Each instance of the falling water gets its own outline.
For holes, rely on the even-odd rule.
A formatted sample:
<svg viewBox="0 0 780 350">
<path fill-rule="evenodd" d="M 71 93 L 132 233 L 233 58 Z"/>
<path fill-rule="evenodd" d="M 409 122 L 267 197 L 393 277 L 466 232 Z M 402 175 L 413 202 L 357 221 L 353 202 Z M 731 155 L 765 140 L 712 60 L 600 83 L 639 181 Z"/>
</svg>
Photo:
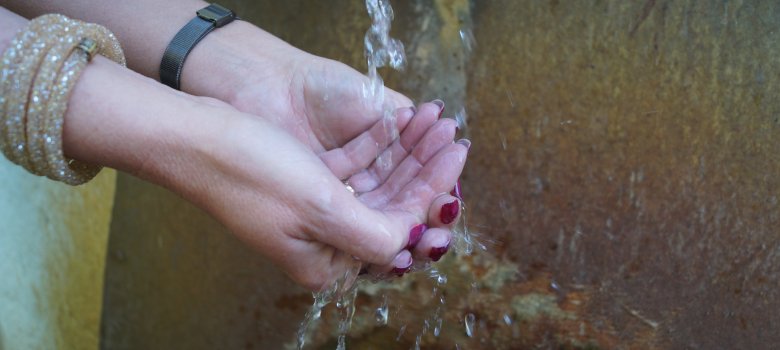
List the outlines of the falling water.
<svg viewBox="0 0 780 350">
<path fill-rule="evenodd" d="M 372 23 L 365 35 L 364 41 L 366 58 L 368 67 L 368 84 L 363 85 L 363 96 L 370 108 L 383 114 L 382 119 L 385 130 L 391 130 L 392 139 L 399 137 L 393 107 L 384 105 L 384 82 L 376 69 L 387 66 L 397 70 L 402 69 L 406 62 L 403 43 L 389 35 L 393 18 L 393 10 L 388 0 L 366 0 L 366 7 Z M 351 327 L 359 283 L 355 283 L 362 264 L 355 259 L 352 267 L 343 278 L 335 282 L 331 288 L 314 294 L 314 302 L 300 326 L 297 336 L 297 346 L 299 350 L 303 348 L 309 328 L 320 318 L 322 309 L 337 298 L 337 307 L 341 312 L 339 325 L 338 350 L 346 350 L 346 335 Z M 386 324 L 388 316 L 387 300 L 377 314 L 378 321 Z M 380 167 L 388 167 L 392 156 L 387 151 L 382 158 L 378 156 L 377 163 Z"/>
<path fill-rule="evenodd" d="M 297 349 L 300 350 L 305 346 L 307 334 L 311 326 L 320 319 L 323 308 L 335 300 L 337 300 L 337 308 L 341 311 L 341 315 L 339 327 L 339 349 L 345 349 L 345 336 L 350 328 L 355 309 L 354 301 L 357 294 L 357 283 L 355 283 L 358 274 L 360 270 L 361 265 L 358 261 L 354 260 L 352 266 L 345 272 L 344 276 L 336 281 L 327 289 L 313 294 L 314 301 L 310 309 L 306 314 L 301 324 L 297 333 Z"/>
<path fill-rule="evenodd" d="M 383 80 L 376 69 L 387 66 L 400 71 L 405 65 L 406 59 L 403 44 L 398 40 L 390 37 L 389 33 L 394 14 L 391 6 L 388 0 L 366 0 L 366 7 L 372 23 L 364 38 L 364 54 L 367 61 L 369 82 L 367 86 L 363 85 L 363 92 L 366 100 L 373 104 L 374 110 L 384 110 L 384 85 Z"/>
<path fill-rule="evenodd" d="M 394 138 L 398 137 L 394 109 L 396 107 L 385 103 L 384 82 L 378 71 L 382 66 L 398 70 L 405 68 L 406 60 L 403 44 L 398 40 L 390 37 L 391 22 L 394 16 L 393 10 L 388 0 L 366 0 L 366 7 L 371 20 L 371 25 L 364 37 L 364 53 L 368 67 L 367 74 L 368 80 L 362 87 L 364 102 L 369 109 L 381 113 L 383 126 L 390 131 Z M 356 308 L 355 301 L 361 281 L 355 282 L 354 275 L 350 282 L 349 273 L 328 290 L 314 294 L 314 302 L 301 325 L 298 334 L 298 349 L 302 349 L 305 343 L 308 329 L 319 319 L 323 307 L 336 300 L 336 307 L 340 313 L 338 329 L 338 350 L 346 349 L 346 336 L 352 326 L 352 319 Z M 448 281 L 447 276 L 427 263 L 422 265 L 416 265 L 414 270 L 425 271 L 433 282 L 432 297 L 437 303 L 422 320 L 422 326 L 419 333 L 414 336 L 415 342 L 413 348 L 419 348 L 424 335 L 430 332 L 435 337 L 440 337 L 444 323 L 442 312 L 446 307 L 444 288 Z M 462 203 L 461 212 L 461 222 L 454 228 L 452 248 L 454 252 L 468 256 L 473 254 L 476 249 L 486 250 L 485 245 L 477 241 L 466 225 L 466 207 Z M 465 56 L 468 57 L 476 44 L 470 27 L 462 27 L 459 32 Z M 384 295 L 382 305 L 373 312 L 377 325 L 384 326 L 388 324 L 389 310 L 387 297 Z M 465 130 L 468 122 L 468 116 L 465 108 L 460 108 L 453 117 L 461 130 Z M 391 166 L 391 155 L 386 152 L 377 155 L 376 164 L 380 167 Z M 472 336 L 474 328 L 474 314 L 467 314 L 465 318 L 468 336 Z M 398 341 L 407 330 L 407 324 L 401 324 L 398 335 Z M 356 261 L 355 273 L 359 271 L 360 263 Z"/>
</svg>

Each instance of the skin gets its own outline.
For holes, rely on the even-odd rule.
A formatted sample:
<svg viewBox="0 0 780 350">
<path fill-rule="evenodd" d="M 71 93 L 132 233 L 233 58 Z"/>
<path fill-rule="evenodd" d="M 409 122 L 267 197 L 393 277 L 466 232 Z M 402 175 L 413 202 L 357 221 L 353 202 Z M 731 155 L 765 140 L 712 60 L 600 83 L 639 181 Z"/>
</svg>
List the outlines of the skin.
<svg viewBox="0 0 780 350">
<path fill-rule="evenodd" d="M 372 266 L 372 271 L 384 272 L 407 263 L 411 255 L 424 260 L 431 249 L 449 241 L 450 232 L 445 225 L 438 225 L 431 205 L 453 187 L 464 165 L 468 146 L 453 142 L 454 124 L 449 120 L 437 120 L 440 109 L 433 103 L 421 105 L 416 113 L 406 107 L 412 103 L 401 95 L 387 89 L 387 107 L 395 111 L 394 127 L 388 128 L 378 110 L 363 103 L 360 89 L 366 78 L 348 66 L 299 51 L 248 23 L 240 21 L 213 32 L 192 53 L 184 67 L 183 91 L 208 97 L 197 97 L 173 90 L 97 56 L 82 75 L 72 92 L 63 133 L 64 151 L 70 157 L 119 169 L 166 187 L 209 212 L 243 240 L 266 255 L 299 284 L 316 291 L 342 275 L 353 257 Z M 65 2 L 43 1 L 37 2 L 7 1 L 1 3 L 30 17 L 45 12 L 60 12 L 80 19 L 109 25 L 123 44 L 131 69 L 154 77 L 166 43 L 204 2 L 176 1 L 154 4 L 159 10 L 131 23 L 120 13 L 132 13 L 152 2 L 146 1 Z M 0 9 L 0 49 L 4 50 L 16 30 L 27 22 L 5 9 Z M 412 252 L 405 250 L 410 228 L 425 221 L 445 229 L 430 230 Z M 390 151 L 387 164 L 377 167 L 375 156 Z M 345 189 L 343 179 L 360 188 L 358 197 Z M 224 74 L 219 84 L 210 77 L 214 73 Z M 326 92 L 332 102 L 322 103 Z M 241 44 L 256 41 L 257 47 Z"/>
</svg>

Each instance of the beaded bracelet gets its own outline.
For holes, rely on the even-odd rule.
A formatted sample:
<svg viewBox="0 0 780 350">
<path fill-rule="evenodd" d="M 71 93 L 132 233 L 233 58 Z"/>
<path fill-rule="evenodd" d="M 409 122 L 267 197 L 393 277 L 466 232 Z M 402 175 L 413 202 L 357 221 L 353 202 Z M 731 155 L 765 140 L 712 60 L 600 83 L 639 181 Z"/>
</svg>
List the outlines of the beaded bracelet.
<svg viewBox="0 0 780 350">
<path fill-rule="evenodd" d="M 32 20 L 25 29 L 17 33 L 0 61 L 0 75 L 2 82 L 0 90 L 0 148 L 7 158 L 32 173 L 72 185 L 82 184 L 90 180 L 101 170 L 100 166 L 85 163 L 65 157 L 62 150 L 62 138 L 63 120 L 71 90 L 83 70 L 94 54 L 101 54 L 125 66 L 125 58 L 115 36 L 102 26 L 82 22 L 59 15 L 44 15 Z"/>
</svg>

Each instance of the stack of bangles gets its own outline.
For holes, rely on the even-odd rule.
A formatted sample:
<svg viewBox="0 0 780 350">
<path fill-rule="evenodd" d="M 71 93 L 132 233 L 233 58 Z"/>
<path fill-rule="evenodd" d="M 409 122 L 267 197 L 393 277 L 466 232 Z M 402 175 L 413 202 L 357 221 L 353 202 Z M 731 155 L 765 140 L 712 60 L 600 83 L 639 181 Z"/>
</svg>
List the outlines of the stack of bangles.
<svg viewBox="0 0 780 350">
<path fill-rule="evenodd" d="M 7 158 L 34 174 L 72 185 L 82 184 L 90 180 L 101 170 L 100 166 L 88 164 L 64 157 L 62 144 L 63 121 L 70 93 L 83 70 L 95 54 L 100 54 L 122 65 L 126 65 L 124 55 L 115 36 L 104 27 L 71 19 L 61 15 L 51 14 L 35 18 L 16 35 L 0 61 L 0 147 Z"/>
</svg>

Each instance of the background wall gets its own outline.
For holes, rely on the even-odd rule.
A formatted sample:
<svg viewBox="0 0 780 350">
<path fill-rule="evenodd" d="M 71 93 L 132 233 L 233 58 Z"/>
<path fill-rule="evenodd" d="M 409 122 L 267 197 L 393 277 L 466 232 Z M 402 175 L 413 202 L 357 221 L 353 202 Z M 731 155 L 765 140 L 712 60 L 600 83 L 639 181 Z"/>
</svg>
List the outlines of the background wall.
<svg viewBox="0 0 780 350">
<path fill-rule="evenodd" d="M 29 174 L 0 156 L 0 350 L 27 349 L 93 349 L 98 347 L 100 318 L 102 302 L 104 265 L 110 217 L 114 194 L 116 174 L 113 170 L 105 170 L 87 185 L 71 187 Z"/>
</svg>

